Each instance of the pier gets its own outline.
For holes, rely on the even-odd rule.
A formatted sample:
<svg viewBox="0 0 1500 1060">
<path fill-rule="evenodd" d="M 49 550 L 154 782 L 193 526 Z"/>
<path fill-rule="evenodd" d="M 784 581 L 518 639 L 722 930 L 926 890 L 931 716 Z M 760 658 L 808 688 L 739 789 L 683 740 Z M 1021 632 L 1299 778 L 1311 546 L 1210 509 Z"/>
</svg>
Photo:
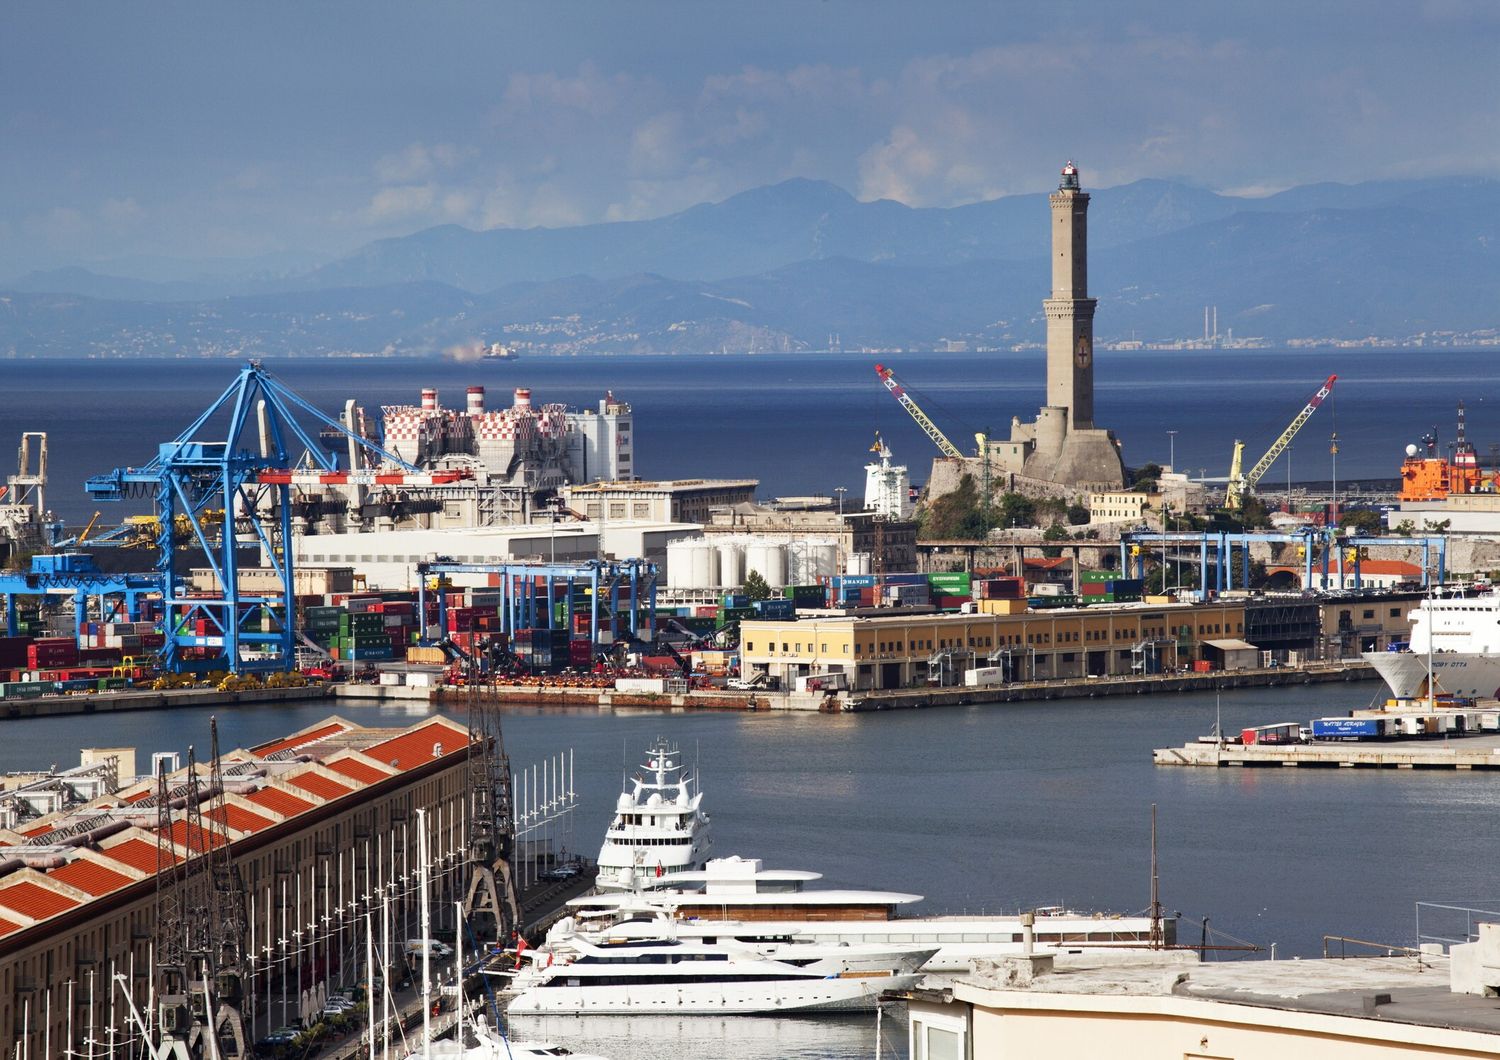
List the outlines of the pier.
<svg viewBox="0 0 1500 1060">
<path fill-rule="evenodd" d="M 1438 769 L 1464 771 L 1500 769 L 1500 735 L 1486 735 L 1379 742 L 1322 742 L 1310 744 L 1247 746 L 1209 741 L 1153 751 L 1156 766 L 1219 768 L 1344 768 L 1418 770 Z"/>
<path fill-rule="evenodd" d="M 301 687 L 247 689 L 238 691 L 220 691 L 216 688 L 199 688 L 160 690 L 136 690 L 48 696 L 32 699 L 8 699 L 0 703 L 0 720 L 18 719 L 86 714 L 99 714 L 203 706 L 249 706 L 258 704 L 316 700 L 329 698 L 334 692 L 329 685 L 309 685 Z"/>
</svg>

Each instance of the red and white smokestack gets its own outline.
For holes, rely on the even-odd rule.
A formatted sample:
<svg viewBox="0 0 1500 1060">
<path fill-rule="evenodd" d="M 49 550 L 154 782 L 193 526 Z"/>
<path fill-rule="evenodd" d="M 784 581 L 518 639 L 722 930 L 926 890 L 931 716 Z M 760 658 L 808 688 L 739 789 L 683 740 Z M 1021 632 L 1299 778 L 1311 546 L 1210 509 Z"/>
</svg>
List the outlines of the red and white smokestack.
<svg viewBox="0 0 1500 1060">
<path fill-rule="evenodd" d="M 437 411 L 439 407 L 438 404 L 438 391 L 433 388 L 424 388 L 421 393 L 421 406 L 424 411 Z"/>
<path fill-rule="evenodd" d="M 527 388 L 516 388 L 514 392 L 514 406 L 517 408 L 531 408 L 531 391 Z"/>
<path fill-rule="evenodd" d="M 467 412 L 470 416 L 479 415 L 484 412 L 485 390 L 484 386 L 469 386 L 467 390 Z"/>
</svg>

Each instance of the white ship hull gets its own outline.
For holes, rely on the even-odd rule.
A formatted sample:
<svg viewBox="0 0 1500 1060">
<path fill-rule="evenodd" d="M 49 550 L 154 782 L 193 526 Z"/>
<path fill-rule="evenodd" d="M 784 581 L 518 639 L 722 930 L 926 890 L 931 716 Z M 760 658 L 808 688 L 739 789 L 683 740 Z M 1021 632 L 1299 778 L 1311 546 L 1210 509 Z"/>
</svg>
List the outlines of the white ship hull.
<svg viewBox="0 0 1500 1060">
<path fill-rule="evenodd" d="M 1484 698 L 1500 698 L 1500 654 L 1478 654 L 1454 652 L 1437 652 L 1430 657 L 1430 662 L 1435 691 L 1463 697 Z M 1383 679 L 1395 698 L 1419 698 L 1427 695 L 1429 656 L 1412 652 L 1364 652 L 1363 656 Z"/>
<path fill-rule="evenodd" d="M 710 982 L 629 986 L 543 986 L 523 992 L 510 1001 L 506 1011 L 515 1014 L 639 1015 L 644 1014 L 700 1015 L 845 1012 L 873 1011 L 882 992 L 913 989 L 922 978 L 921 974 L 904 975 L 714 983 Z"/>
</svg>

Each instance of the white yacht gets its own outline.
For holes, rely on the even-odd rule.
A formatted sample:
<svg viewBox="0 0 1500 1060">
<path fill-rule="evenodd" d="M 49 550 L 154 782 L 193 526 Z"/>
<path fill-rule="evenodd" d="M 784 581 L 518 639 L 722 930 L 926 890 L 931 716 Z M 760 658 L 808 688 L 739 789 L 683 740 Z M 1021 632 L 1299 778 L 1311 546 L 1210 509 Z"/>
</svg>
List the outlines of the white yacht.
<svg viewBox="0 0 1500 1060">
<path fill-rule="evenodd" d="M 1412 623 L 1408 651 L 1363 652 L 1364 657 L 1385 681 L 1395 699 L 1417 699 L 1440 694 L 1472 698 L 1500 698 L 1500 588 L 1473 595 L 1428 596 L 1408 616 Z M 1429 669 L 1433 687 L 1429 689 Z"/>
<path fill-rule="evenodd" d="M 710 860 L 703 871 L 685 871 L 658 880 L 647 876 L 632 892 L 588 895 L 568 902 L 580 919 L 597 918 L 604 924 L 658 911 L 679 920 L 678 937 L 728 939 L 747 945 L 790 938 L 832 944 L 937 949 L 922 969 L 939 973 L 968 971 L 973 960 L 1022 952 L 1024 931 L 1020 915 L 898 916 L 898 908 L 922 901 L 920 894 L 866 890 L 808 889 L 806 885 L 821 878 L 821 873 L 793 870 L 765 870 L 760 860 L 729 857 Z M 1153 942 L 1153 928 L 1162 944 L 1175 943 L 1175 919 L 1166 916 L 1154 926 L 1150 917 L 1084 913 L 1055 908 L 1035 910 L 1034 944 L 1038 950 L 1147 946 Z"/>
<path fill-rule="evenodd" d="M 631 889 L 638 877 L 659 878 L 680 872 L 701 869 L 707 860 L 711 845 L 710 818 L 702 809 L 695 778 L 687 773 L 677 747 L 660 739 L 648 749 L 643 767 L 635 774 L 621 794 L 598 858 L 597 886 L 601 889 Z"/>
<path fill-rule="evenodd" d="M 547 945 L 525 953 L 523 967 L 514 972 L 506 1010 L 513 1014 L 668 1014 L 672 1015 L 847 1012 L 874 1010 L 883 991 L 911 989 L 921 980 L 920 963 L 933 952 L 887 947 L 785 946 L 758 949 L 725 941 L 687 940 L 663 935 L 590 935 L 565 929 L 550 936 Z"/>
</svg>

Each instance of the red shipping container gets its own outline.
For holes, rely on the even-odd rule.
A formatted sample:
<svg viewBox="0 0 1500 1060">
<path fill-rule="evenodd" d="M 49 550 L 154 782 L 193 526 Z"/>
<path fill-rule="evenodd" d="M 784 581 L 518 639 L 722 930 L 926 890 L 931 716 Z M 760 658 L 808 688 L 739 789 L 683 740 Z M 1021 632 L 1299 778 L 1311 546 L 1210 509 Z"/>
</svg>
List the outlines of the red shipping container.
<svg viewBox="0 0 1500 1060">
<path fill-rule="evenodd" d="M 861 607 L 870 607 L 875 606 L 879 589 L 876 587 L 864 587 L 859 590 L 859 603 Z"/>
<path fill-rule="evenodd" d="M 1192 671 L 1206 673 L 1212 671 L 1212 664 L 1207 660 L 1198 660 L 1193 663 Z"/>
</svg>

